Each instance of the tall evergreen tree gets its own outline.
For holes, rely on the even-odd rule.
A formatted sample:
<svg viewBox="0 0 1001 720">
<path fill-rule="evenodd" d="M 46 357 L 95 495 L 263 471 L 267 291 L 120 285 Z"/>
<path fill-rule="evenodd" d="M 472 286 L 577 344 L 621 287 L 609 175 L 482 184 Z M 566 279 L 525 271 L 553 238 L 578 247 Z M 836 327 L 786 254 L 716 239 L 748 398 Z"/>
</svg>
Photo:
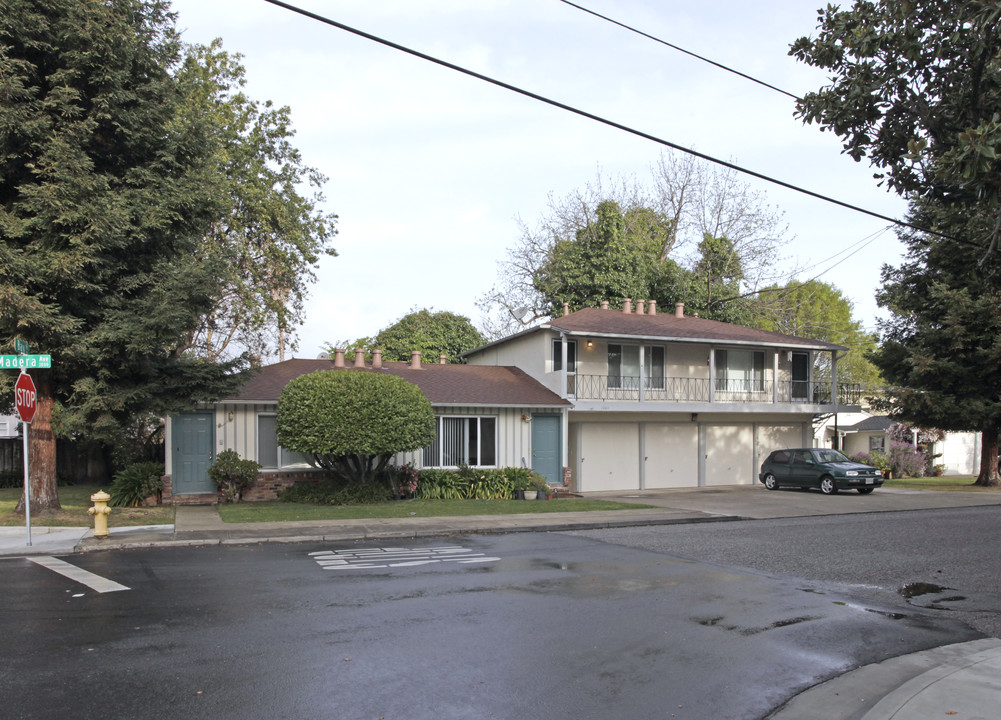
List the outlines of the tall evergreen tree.
<svg viewBox="0 0 1001 720">
<path fill-rule="evenodd" d="M 26 339 L 35 351 L 53 355 L 53 370 L 37 372 L 38 410 L 30 430 L 31 496 L 34 509 L 59 508 L 56 486 L 55 443 L 50 424 L 56 406 L 63 431 L 83 430 L 97 436 L 140 411 L 166 411 L 231 391 L 234 365 L 209 364 L 182 353 L 182 340 L 219 294 L 219 268 L 211 259 L 191 265 L 208 222 L 219 214 L 210 171 L 200 159 L 210 143 L 209 128 L 196 117 L 179 115 L 180 90 L 170 71 L 179 60 L 179 43 L 167 2 L 156 0 L 0 0 L 0 341 L 9 349 L 15 336 Z"/>
<path fill-rule="evenodd" d="M 903 233 L 908 249 L 907 261 L 899 268 L 883 268 L 886 284 L 877 299 L 895 314 L 884 327 L 884 343 L 875 361 L 889 382 L 895 384 L 896 408 L 904 419 L 926 427 L 982 430 L 983 448 L 978 485 L 998 485 L 998 433 L 1001 422 L 997 317 L 1001 278 L 1001 118 L 1001 8 L 995 0 L 859 0 L 846 10 L 830 4 L 819 13 L 820 28 L 816 36 L 795 41 L 791 54 L 832 74 L 831 84 L 799 100 L 798 115 L 842 136 L 845 152 L 857 160 L 868 158 L 889 187 L 908 199 L 915 224 L 957 238 L 948 240 L 928 233 Z"/>
</svg>

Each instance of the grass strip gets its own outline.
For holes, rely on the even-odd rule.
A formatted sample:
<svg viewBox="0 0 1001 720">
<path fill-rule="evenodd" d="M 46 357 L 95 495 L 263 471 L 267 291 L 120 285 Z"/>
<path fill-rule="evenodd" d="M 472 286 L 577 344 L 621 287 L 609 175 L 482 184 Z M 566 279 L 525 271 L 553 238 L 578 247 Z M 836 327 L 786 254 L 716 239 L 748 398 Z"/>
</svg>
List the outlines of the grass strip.
<svg viewBox="0 0 1001 720">
<path fill-rule="evenodd" d="M 106 492 L 108 486 L 78 485 L 60 485 L 57 489 L 62 510 L 38 512 L 33 507 L 31 518 L 33 527 L 89 527 L 93 525 L 93 518 L 86 512 L 93 504 L 89 497 L 103 488 Z M 113 507 L 109 519 L 109 527 L 119 527 L 170 524 L 174 524 L 174 508 L 170 506 L 129 508 Z M 22 495 L 22 488 L 1 488 L 0 493 L 0 526 L 25 526 L 25 518 L 23 514 L 15 514 L 14 510 Z"/>
<path fill-rule="evenodd" d="M 919 478 L 895 478 L 885 481 L 884 486 L 890 488 L 916 489 L 952 492 L 1001 492 L 1001 488 L 992 488 L 973 485 L 975 477 L 923 477 Z"/>
<path fill-rule="evenodd" d="M 650 505 L 570 498 L 545 501 L 497 500 L 406 500 L 362 505 L 330 506 L 277 502 L 258 502 L 219 506 L 219 513 L 224 522 L 233 523 L 391 518 L 553 513 L 591 511 L 650 509 L 655 507 Z"/>
</svg>

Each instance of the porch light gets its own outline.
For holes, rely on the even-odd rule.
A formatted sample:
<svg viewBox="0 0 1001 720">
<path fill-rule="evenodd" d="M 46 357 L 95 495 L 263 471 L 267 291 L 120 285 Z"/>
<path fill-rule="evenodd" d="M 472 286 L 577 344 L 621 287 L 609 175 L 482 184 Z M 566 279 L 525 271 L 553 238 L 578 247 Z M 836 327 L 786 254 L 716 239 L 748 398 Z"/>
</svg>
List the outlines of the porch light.
<svg viewBox="0 0 1001 720">
<path fill-rule="evenodd" d="M 588 349 L 592 349 L 593 347 L 593 342 L 594 341 L 588 340 L 586 344 L 586 345 Z"/>
</svg>

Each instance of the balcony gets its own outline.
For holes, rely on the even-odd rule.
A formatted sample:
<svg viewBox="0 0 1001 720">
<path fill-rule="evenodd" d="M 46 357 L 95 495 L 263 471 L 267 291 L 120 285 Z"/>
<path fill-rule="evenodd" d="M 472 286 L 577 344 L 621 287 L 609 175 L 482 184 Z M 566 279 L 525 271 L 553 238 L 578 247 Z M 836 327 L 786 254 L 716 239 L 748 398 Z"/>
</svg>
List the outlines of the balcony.
<svg viewBox="0 0 1001 720">
<path fill-rule="evenodd" d="M 829 380 L 803 381 L 780 381 L 777 385 L 769 380 L 728 380 L 718 379 L 713 383 L 707 378 L 645 378 L 642 388 L 640 377 L 577 374 L 567 377 L 569 395 L 579 401 L 746 404 L 766 403 L 770 404 L 831 405 L 831 384 Z M 858 405 L 862 391 L 860 384 L 838 383 L 838 405 Z"/>
</svg>

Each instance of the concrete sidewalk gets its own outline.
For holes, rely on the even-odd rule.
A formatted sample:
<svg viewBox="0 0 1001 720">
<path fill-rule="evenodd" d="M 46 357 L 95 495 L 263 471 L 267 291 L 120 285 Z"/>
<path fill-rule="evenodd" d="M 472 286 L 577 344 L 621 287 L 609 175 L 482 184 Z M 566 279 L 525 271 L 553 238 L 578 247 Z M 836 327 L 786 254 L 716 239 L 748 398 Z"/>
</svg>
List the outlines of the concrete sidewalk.
<svg viewBox="0 0 1001 720">
<path fill-rule="evenodd" d="M 109 538 L 96 540 L 88 528 L 33 528 L 31 547 L 27 547 L 25 528 L 0 528 L 0 556 L 14 557 L 32 554 L 61 555 L 89 551 L 152 547 L 402 539 L 477 533 L 537 532 L 866 513 L 908 511 L 1001 505 L 1001 493 L 955 493 L 885 489 L 864 497 L 849 492 L 833 496 L 783 490 L 770 492 L 758 485 L 712 488 L 588 494 L 589 497 L 652 505 L 652 509 L 534 514 L 227 524 L 222 521 L 215 506 L 178 506 L 174 525 L 112 528 Z M 967 720 L 1001 718 L 1001 640 L 992 638 L 941 647 L 863 667 L 804 691 L 769 716 L 769 720 L 801 720 L 808 717 L 829 720 L 925 720 L 941 716 Z"/>
</svg>

